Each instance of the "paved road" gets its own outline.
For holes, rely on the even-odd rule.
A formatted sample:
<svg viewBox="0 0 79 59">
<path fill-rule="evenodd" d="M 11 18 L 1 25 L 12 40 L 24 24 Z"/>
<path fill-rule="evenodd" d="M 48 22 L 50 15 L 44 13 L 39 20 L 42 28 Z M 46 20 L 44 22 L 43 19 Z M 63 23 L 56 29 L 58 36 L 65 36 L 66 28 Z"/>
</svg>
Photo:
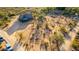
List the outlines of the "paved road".
<svg viewBox="0 0 79 59">
<path fill-rule="evenodd" d="M 16 31 L 18 30 L 22 30 L 22 29 L 26 28 L 26 26 L 30 23 L 32 22 L 30 21 L 23 23 L 18 20 L 18 18 L 16 18 L 17 20 L 10 26 L 6 32 L 10 35 Z"/>
</svg>

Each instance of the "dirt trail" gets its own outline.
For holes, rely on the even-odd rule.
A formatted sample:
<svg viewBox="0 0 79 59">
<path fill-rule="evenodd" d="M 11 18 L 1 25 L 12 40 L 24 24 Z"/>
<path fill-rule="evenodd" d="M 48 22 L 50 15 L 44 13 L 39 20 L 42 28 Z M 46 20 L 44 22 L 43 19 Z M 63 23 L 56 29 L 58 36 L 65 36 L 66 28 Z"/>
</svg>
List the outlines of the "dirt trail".
<svg viewBox="0 0 79 59">
<path fill-rule="evenodd" d="M 68 37 L 64 38 L 67 39 L 63 41 L 66 42 L 61 46 L 63 47 L 62 50 L 70 51 L 71 50 L 71 46 L 74 39 L 76 35 L 79 30 L 79 21 L 76 26 L 75 25 L 75 29 L 74 27 L 72 32 L 71 30 L 69 33 L 70 38 Z M 45 17 L 49 20 L 53 18 L 52 17 L 47 16 Z M 56 29 L 57 31 L 57 28 Z M 75 30 L 75 31 L 74 32 L 74 30 Z"/>
<path fill-rule="evenodd" d="M 73 41 L 74 40 L 76 35 L 79 30 L 78 23 L 79 25 L 79 22 L 78 22 L 75 28 L 72 29 L 76 31 L 71 31 L 69 34 L 71 38 L 72 39 L 69 39 L 65 40 L 65 44 L 62 46 L 64 46 L 64 50 L 69 51 L 71 50 L 71 46 Z"/>
</svg>

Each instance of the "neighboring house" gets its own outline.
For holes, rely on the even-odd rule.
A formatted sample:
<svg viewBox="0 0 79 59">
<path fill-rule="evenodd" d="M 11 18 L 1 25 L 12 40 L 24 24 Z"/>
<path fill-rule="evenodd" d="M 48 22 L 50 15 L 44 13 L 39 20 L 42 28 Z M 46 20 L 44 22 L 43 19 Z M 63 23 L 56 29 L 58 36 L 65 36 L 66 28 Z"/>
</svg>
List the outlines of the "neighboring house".
<svg viewBox="0 0 79 59">
<path fill-rule="evenodd" d="M 0 51 L 13 51 L 13 50 L 9 42 L 8 42 L 4 39 L 2 38 L 4 37 L 0 37 Z"/>
<path fill-rule="evenodd" d="M 26 13 L 24 14 L 23 14 L 19 16 L 19 21 L 24 22 L 34 19 L 33 18 L 31 13 Z"/>
</svg>

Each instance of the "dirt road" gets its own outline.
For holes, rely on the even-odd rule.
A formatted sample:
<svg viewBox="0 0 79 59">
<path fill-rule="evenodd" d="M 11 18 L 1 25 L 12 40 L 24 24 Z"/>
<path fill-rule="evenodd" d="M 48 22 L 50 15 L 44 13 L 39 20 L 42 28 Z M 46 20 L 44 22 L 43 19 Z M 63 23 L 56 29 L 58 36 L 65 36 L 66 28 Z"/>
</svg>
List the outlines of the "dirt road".
<svg viewBox="0 0 79 59">
<path fill-rule="evenodd" d="M 75 31 L 71 31 L 69 34 L 69 36 L 72 38 L 65 40 L 65 44 L 63 44 L 63 48 L 65 51 L 69 51 L 73 49 L 71 47 L 73 40 L 74 40 L 76 36 L 78 31 L 79 31 L 79 25 L 78 27 L 79 23 L 79 22 L 78 22 L 75 28 L 72 29 Z"/>
</svg>

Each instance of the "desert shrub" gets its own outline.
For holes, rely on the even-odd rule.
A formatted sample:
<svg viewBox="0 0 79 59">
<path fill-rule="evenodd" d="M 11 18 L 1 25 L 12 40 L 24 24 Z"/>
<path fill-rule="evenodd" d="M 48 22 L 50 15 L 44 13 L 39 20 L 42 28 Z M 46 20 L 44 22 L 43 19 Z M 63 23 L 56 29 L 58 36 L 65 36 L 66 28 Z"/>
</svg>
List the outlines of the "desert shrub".
<svg viewBox="0 0 79 59">
<path fill-rule="evenodd" d="M 0 26 L 4 25 L 3 24 L 2 20 L 1 22 L 0 20 Z"/>
<path fill-rule="evenodd" d="M 57 10 L 65 10 L 66 7 L 56 7 Z"/>
<path fill-rule="evenodd" d="M 72 8 L 66 7 L 63 13 L 65 16 L 65 14 L 68 15 L 75 15 L 77 13 L 79 16 L 79 8 L 77 7 L 78 8 L 70 7 Z"/>
<path fill-rule="evenodd" d="M 41 13 L 48 14 L 50 12 L 55 10 L 55 7 L 47 7 L 42 9 L 41 8 Z"/>
<path fill-rule="evenodd" d="M 55 32 L 55 33 L 50 39 L 50 40 L 54 47 L 55 44 L 55 49 L 58 50 L 60 50 L 60 46 L 64 43 L 64 38 L 62 34 L 60 33 Z"/>
<path fill-rule="evenodd" d="M 74 40 L 73 41 L 72 46 L 75 50 L 79 50 L 79 32 L 77 32 L 77 34 Z"/>
<path fill-rule="evenodd" d="M 72 46 L 75 50 L 79 51 L 79 39 L 74 39 Z"/>
</svg>

